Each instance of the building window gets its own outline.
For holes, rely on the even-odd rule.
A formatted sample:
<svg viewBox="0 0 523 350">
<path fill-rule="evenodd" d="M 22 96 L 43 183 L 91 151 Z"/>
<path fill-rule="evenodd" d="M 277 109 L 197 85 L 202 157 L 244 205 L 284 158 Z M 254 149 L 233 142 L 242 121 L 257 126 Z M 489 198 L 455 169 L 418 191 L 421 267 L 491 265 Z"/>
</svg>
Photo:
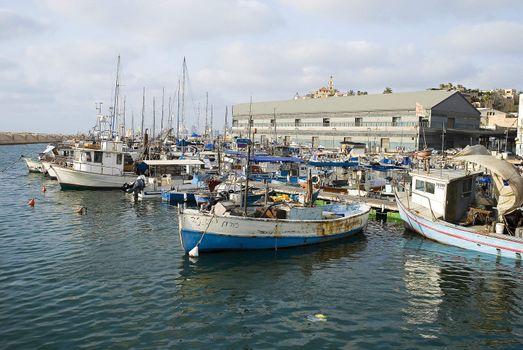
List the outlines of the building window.
<svg viewBox="0 0 523 350">
<path fill-rule="evenodd" d="M 351 137 L 344 137 L 344 142 L 350 142 L 351 141 Z"/>
<path fill-rule="evenodd" d="M 250 127 L 254 126 L 254 121 L 255 120 L 251 119 L 249 121 L 249 126 L 252 126 Z"/>
<path fill-rule="evenodd" d="M 238 127 L 238 120 L 233 120 L 232 123 L 232 127 Z"/>
<path fill-rule="evenodd" d="M 363 118 L 359 117 L 358 117 L 356 118 L 355 119 L 355 126 L 359 127 L 363 125 Z"/>
<path fill-rule="evenodd" d="M 329 127 L 330 125 L 330 119 L 328 118 L 323 118 L 323 126 L 325 127 Z"/>
<path fill-rule="evenodd" d="M 301 124 L 301 119 L 295 119 L 295 127 L 299 127 Z"/>
<path fill-rule="evenodd" d="M 401 117 L 392 117 L 392 126 L 400 126 L 401 121 Z"/>
<path fill-rule="evenodd" d="M 454 128 L 455 126 L 455 118 L 451 118 L 449 117 L 447 121 L 447 128 Z"/>
<path fill-rule="evenodd" d="M 271 119 L 270 122 L 270 126 L 273 127 L 277 124 L 276 123 L 275 119 Z"/>
<path fill-rule="evenodd" d="M 119 165 L 122 164 L 122 154 L 117 154 L 116 163 L 117 164 Z"/>
</svg>

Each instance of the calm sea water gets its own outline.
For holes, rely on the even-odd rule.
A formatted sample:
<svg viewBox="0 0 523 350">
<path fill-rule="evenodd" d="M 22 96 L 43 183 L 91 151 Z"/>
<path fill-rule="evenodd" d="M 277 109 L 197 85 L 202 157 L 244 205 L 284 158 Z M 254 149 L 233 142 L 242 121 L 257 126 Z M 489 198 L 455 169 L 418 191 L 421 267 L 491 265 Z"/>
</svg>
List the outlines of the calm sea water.
<svg viewBox="0 0 523 350">
<path fill-rule="evenodd" d="M 175 208 L 153 201 L 136 203 L 121 192 L 61 191 L 57 183 L 38 174 L 28 174 L 24 163 L 17 162 L 0 175 L 0 348 L 11 349 L 62 348 L 214 348 L 236 349 L 243 348 L 380 349 L 462 348 L 479 349 L 521 349 L 523 345 L 523 271 L 520 263 L 512 260 L 504 261 L 427 241 L 404 230 L 402 224 L 371 222 L 365 234 L 343 241 L 315 247 L 270 251 L 203 254 L 194 262 L 184 255 L 178 240 Z M 43 149 L 45 145 L 0 146 L 0 171 L 23 154 L 32 154 Z M 88 215 L 77 215 L 74 210 L 81 205 L 88 208 Z M 37 202 L 33 209 L 26 204 L 33 196 Z M 325 321 L 313 316 L 319 313 L 325 315 Z M 43 185 L 47 186 L 47 193 L 40 192 Z"/>
</svg>

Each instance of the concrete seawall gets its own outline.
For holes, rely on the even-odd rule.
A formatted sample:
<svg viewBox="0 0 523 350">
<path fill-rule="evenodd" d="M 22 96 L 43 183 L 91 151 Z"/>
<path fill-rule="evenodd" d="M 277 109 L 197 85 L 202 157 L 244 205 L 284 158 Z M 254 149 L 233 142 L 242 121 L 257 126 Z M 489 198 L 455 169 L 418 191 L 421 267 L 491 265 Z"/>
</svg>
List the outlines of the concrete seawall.
<svg viewBox="0 0 523 350">
<path fill-rule="evenodd" d="M 70 135 L 54 134 L 31 133 L 25 132 L 0 132 L 0 145 L 8 145 L 25 144 L 46 143 L 57 142 L 62 141 L 70 137 Z"/>
</svg>

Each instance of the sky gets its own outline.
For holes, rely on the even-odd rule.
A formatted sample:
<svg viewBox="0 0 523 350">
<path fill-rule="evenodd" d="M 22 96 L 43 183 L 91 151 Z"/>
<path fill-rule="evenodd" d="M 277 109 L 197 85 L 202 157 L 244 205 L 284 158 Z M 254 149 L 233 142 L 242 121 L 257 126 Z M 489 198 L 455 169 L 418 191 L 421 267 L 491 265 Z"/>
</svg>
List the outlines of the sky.
<svg viewBox="0 0 523 350">
<path fill-rule="evenodd" d="M 237 103 L 292 99 L 296 93 L 303 95 L 326 85 L 331 74 L 337 89 L 381 93 L 386 86 L 395 92 L 424 90 L 444 82 L 450 82 L 481 89 L 512 88 L 523 90 L 523 0 L 397 0 L 393 1 L 371 0 L 198 0 L 120 0 L 0 0 L 0 131 L 18 131 L 71 133 L 86 132 L 94 126 L 96 117 L 95 102 L 102 102 L 105 114 L 113 99 L 117 57 L 121 57 L 120 75 L 121 95 L 126 101 L 126 125 L 130 127 L 133 114 L 136 129 L 140 124 L 142 105 L 142 88 L 146 88 L 145 127 L 152 126 L 153 96 L 156 101 L 157 127 L 160 123 L 162 91 L 165 87 L 164 119 L 167 125 L 168 97 L 175 98 L 184 56 L 187 61 L 188 75 L 185 100 L 187 124 L 203 126 L 207 92 L 217 128 L 223 125 L 226 107 Z"/>
</svg>

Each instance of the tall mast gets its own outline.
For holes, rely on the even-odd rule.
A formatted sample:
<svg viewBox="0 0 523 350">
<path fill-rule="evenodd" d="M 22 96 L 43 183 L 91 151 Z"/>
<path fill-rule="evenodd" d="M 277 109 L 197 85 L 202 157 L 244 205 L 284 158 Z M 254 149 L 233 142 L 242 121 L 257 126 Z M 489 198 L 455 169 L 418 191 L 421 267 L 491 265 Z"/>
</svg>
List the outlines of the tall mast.
<svg viewBox="0 0 523 350">
<path fill-rule="evenodd" d="M 122 138 L 125 138 L 126 134 L 126 96 L 124 96 L 123 105 L 123 133 Z"/>
<path fill-rule="evenodd" d="M 180 80 L 178 80 L 178 84 L 177 99 L 177 123 L 176 132 L 176 136 L 177 142 L 179 139 L 180 121 Z"/>
<path fill-rule="evenodd" d="M 142 107 L 141 124 L 141 137 L 143 141 L 144 135 L 144 127 L 145 109 L 145 87 L 143 87 L 143 94 Z"/>
<path fill-rule="evenodd" d="M 207 138 L 208 132 L 208 92 L 206 92 L 206 98 L 205 115 L 205 125 L 204 134 L 204 138 Z"/>
<path fill-rule="evenodd" d="M 197 109 L 197 129 L 196 127 L 197 133 L 198 133 L 202 132 L 200 130 L 200 116 L 201 112 L 200 107 L 200 102 L 198 102 Z"/>
<path fill-rule="evenodd" d="M 186 61 L 185 56 L 183 60 L 182 71 L 182 91 L 181 110 L 181 116 L 182 128 L 185 124 L 185 114 L 184 116 L 185 104 L 184 100 L 185 98 L 185 90 L 186 70 Z"/>
<path fill-rule="evenodd" d="M 171 96 L 169 96 L 168 109 L 168 128 L 171 129 L 172 127 L 172 117 L 171 100 Z"/>
<path fill-rule="evenodd" d="M 115 85 L 114 100 L 112 117 L 111 128 L 111 139 L 113 134 L 116 124 L 115 126 L 117 116 L 118 106 L 119 86 L 119 73 L 120 59 L 120 55 L 118 55 L 117 64 L 116 78 Z"/>
<path fill-rule="evenodd" d="M 228 109 L 226 105 L 225 111 L 224 126 L 224 132 L 223 134 L 224 136 L 223 135 L 224 143 L 226 138 L 227 132 L 227 125 Z"/>
<path fill-rule="evenodd" d="M 160 136 L 163 131 L 164 125 L 164 101 L 165 93 L 165 89 L 163 86 L 162 91 L 162 100 L 161 119 L 161 123 Z"/>
<path fill-rule="evenodd" d="M 155 137 L 155 98 L 153 95 L 153 121 L 152 136 L 153 141 Z"/>
<path fill-rule="evenodd" d="M 249 111 L 248 132 L 249 139 L 248 143 L 247 158 L 246 179 L 246 184 L 244 196 L 244 216 L 247 216 L 247 207 L 248 191 L 250 172 L 250 159 L 252 144 L 251 139 L 251 135 L 252 113 L 252 95 L 250 99 Z"/>
<path fill-rule="evenodd" d="M 134 123 L 134 112 L 132 112 L 131 126 L 132 132 L 132 140 L 134 141 L 135 134 Z"/>
<path fill-rule="evenodd" d="M 211 104 L 210 121 L 210 128 L 209 132 L 211 140 L 213 139 L 213 105 Z"/>
<path fill-rule="evenodd" d="M 274 108 L 274 128 L 275 140 L 276 145 L 277 143 L 277 127 L 276 112 L 276 108 Z"/>
</svg>

